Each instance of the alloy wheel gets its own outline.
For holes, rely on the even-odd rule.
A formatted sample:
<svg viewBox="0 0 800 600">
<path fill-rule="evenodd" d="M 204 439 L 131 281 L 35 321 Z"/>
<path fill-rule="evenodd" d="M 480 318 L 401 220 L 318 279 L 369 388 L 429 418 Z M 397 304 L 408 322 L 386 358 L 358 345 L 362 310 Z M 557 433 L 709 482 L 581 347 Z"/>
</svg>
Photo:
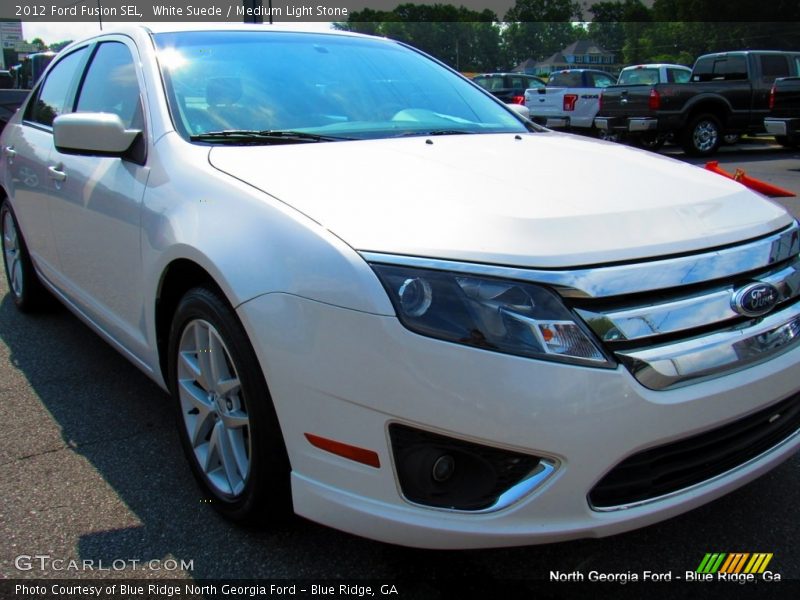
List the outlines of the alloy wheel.
<svg viewBox="0 0 800 600">
<path fill-rule="evenodd" d="M 202 319 L 194 319 L 187 324 L 181 336 L 178 352 L 178 389 L 182 420 L 198 465 L 214 490 L 225 498 L 235 498 L 243 492 L 249 476 L 252 453 L 249 416 L 238 374 L 226 344 L 214 326 Z"/>
<path fill-rule="evenodd" d="M 12 214 L 9 210 L 3 210 L 2 232 L 3 238 L 3 253 L 5 266 L 11 290 L 16 297 L 21 297 L 23 292 L 23 267 L 21 258 L 19 238 Z"/>
<path fill-rule="evenodd" d="M 709 120 L 703 120 L 697 124 L 693 132 L 693 140 L 695 148 L 701 152 L 705 152 L 709 151 L 716 146 L 718 139 L 719 133 L 715 124 Z"/>
</svg>

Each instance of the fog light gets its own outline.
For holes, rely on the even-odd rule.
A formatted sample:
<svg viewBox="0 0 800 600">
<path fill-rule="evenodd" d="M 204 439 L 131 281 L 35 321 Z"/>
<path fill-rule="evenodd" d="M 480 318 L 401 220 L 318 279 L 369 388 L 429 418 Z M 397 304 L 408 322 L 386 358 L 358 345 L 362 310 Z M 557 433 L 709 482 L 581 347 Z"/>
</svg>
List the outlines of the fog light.
<svg viewBox="0 0 800 600">
<path fill-rule="evenodd" d="M 541 458 L 456 439 L 394 423 L 389 426 L 393 458 L 402 494 L 407 500 L 421 505 L 467 511 L 479 511 L 505 505 L 524 494 L 531 488 L 526 487 L 508 497 L 507 492 L 525 480 L 537 483 L 530 477 L 541 470 L 544 478 L 552 469 L 543 472 Z"/>
<path fill-rule="evenodd" d="M 439 482 L 445 482 L 453 476 L 455 469 L 455 460 L 452 455 L 447 454 L 439 457 L 433 465 L 432 474 L 434 481 Z"/>
</svg>

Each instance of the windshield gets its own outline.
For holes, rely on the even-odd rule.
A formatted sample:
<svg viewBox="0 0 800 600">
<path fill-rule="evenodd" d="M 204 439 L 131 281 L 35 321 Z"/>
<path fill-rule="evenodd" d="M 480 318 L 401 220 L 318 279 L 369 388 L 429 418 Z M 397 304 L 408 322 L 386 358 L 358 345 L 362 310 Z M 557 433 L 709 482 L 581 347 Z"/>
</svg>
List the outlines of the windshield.
<svg viewBox="0 0 800 600">
<path fill-rule="evenodd" d="M 331 141 L 337 139 L 360 139 L 444 133 L 528 132 L 519 118 L 465 80 L 422 55 L 400 45 L 375 39 L 325 34 L 237 31 L 233 32 L 178 32 L 154 36 L 174 124 L 185 138 L 205 142 L 275 143 L 288 138 L 272 135 L 276 132 L 298 132 L 317 136 L 304 136 L 306 141 Z M 246 132 L 271 134 L 248 137 Z M 236 130 L 237 136 L 217 134 Z"/>
</svg>

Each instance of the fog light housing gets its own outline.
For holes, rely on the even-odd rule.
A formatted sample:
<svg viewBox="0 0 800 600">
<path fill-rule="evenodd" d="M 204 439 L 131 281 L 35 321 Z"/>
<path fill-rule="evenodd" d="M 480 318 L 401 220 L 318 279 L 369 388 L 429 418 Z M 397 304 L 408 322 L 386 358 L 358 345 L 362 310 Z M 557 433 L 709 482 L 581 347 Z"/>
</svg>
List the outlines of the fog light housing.
<svg viewBox="0 0 800 600">
<path fill-rule="evenodd" d="M 389 429 L 395 468 L 403 496 L 410 502 L 426 506 L 464 511 L 487 511 L 499 510 L 515 502 L 541 484 L 554 471 L 555 463 L 539 457 L 468 442 L 398 424 L 390 424 Z"/>
</svg>

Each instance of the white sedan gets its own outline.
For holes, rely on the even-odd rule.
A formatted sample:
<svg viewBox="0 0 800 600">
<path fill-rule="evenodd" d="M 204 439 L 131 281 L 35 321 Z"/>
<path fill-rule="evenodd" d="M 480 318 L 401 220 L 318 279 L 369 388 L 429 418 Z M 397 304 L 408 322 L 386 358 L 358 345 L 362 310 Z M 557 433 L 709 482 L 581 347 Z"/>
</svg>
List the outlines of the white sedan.
<svg viewBox="0 0 800 600">
<path fill-rule="evenodd" d="M 800 448 L 800 228 L 784 210 L 728 179 L 642 151 L 542 130 L 442 64 L 398 42 L 342 33 L 307 33 L 251 27 L 153 31 L 140 27 L 95 35 L 64 48 L 0 138 L 0 222 L 10 295 L 21 310 L 34 310 L 50 293 L 171 394 L 188 463 L 212 506 L 235 521 L 277 521 L 290 509 L 310 519 L 363 536 L 413 546 L 463 548 L 525 544 L 613 534 L 667 518 L 714 499 L 775 467 Z M 593 185 L 614 175 L 614 187 Z"/>
</svg>

